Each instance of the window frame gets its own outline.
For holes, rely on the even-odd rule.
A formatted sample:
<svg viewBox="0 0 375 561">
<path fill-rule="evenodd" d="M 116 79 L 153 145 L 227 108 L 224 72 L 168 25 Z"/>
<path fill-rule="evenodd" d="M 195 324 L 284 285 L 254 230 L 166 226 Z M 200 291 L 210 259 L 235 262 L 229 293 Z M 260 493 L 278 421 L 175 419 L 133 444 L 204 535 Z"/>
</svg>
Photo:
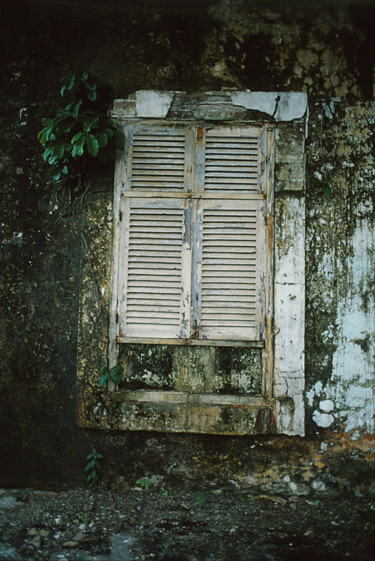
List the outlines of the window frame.
<svg viewBox="0 0 375 561">
<path fill-rule="evenodd" d="M 137 189 L 132 192 L 128 170 L 131 170 L 131 149 L 117 155 L 115 169 L 113 250 L 110 312 L 110 362 L 117 363 L 118 347 L 122 343 L 145 344 L 192 345 L 265 348 L 266 362 L 270 362 L 273 353 L 270 332 L 273 319 L 273 191 L 274 153 L 274 127 L 272 123 L 257 124 L 237 121 L 224 123 L 157 119 L 129 119 L 119 125 L 125 136 L 127 143 L 137 129 L 166 131 L 173 129 L 183 129 L 186 133 L 188 148 L 185 173 L 188 177 L 183 190 L 141 192 Z M 125 267 L 122 247 L 124 232 L 124 199 L 137 197 L 161 199 L 170 198 L 189 201 L 195 207 L 208 201 L 254 201 L 264 201 L 264 225 L 261 229 L 261 236 L 265 238 L 262 268 L 264 273 L 263 286 L 263 320 L 260 334 L 258 329 L 257 337 L 231 338 L 227 337 L 201 338 L 194 336 L 194 328 L 191 329 L 192 337 L 135 337 L 122 335 L 120 327 L 119 295 L 124 288 L 121 284 L 121 268 Z M 259 154 L 262 160 L 258 165 L 259 171 L 258 180 L 260 189 L 258 193 L 250 192 L 245 193 L 233 192 L 204 191 L 204 181 L 199 176 L 204 165 L 205 149 L 201 147 L 205 140 L 206 131 L 218 131 L 231 131 L 242 132 L 256 131 L 259 143 Z M 194 279 L 190 287 L 191 293 L 197 291 Z M 192 306 L 192 323 L 198 310 Z M 194 269 L 194 258 L 190 256 L 191 263 Z M 194 219 L 190 225 L 194 228 Z M 264 384 L 268 385 L 265 379 L 263 375 Z M 265 370 L 271 367 L 267 364 Z"/>
</svg>

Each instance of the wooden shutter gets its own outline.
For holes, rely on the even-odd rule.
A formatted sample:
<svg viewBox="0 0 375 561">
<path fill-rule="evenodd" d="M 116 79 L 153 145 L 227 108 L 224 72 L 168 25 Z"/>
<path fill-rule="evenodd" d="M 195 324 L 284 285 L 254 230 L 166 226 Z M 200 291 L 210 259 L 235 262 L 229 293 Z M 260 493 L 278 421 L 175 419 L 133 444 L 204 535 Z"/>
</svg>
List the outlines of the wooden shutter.
<svg viewBox="0 0 375 561">
<path fill-rule="evenodd" d="M 197 320 L 201 339 L 238 340 L 260 340 L 262 331 L 261 326 L 264 310 L 264 251 L 265 245 L 263 208 L 264 200 L 218 200 L 201 200 L 197 213 L 198 231 L 202 242 L 194 245 L 201 248 L 199 257 L 200 265 L 195 288 L 200 294 L 200 313 Z"/>
<path fill-rule="evenodd" d="M 186 128 L 138 126 L 137 127 L 129 126 L 128 131 L 128 163 L 129 179 L 128 188 L 139 191 L 183 191 L 185 187 L 186 177 Z"/>
<path fill-rule="evenodd" d="M 260 149 L 260 128 L 244 127 L 219 127 L 207 130 L 205 140 L 205 160 L 204 189 L 208 192 L 218 191 L 223 192 L 233 192 L 242 193 L 259 192 L 261 188 L 259 181 L 259 175 L 261 158 Z"/>
<path fill-rule="evenodd" d="M 120 262 L 121 273 L 119 295 L 119 304 L 120 336 L 127 338 L 185 338 L 189 329 L 190 291 L 190 244 L 186 243 L 185 212 L 185 200 L 164 198 L 160 200 L 147 198 L 124 197 L 122 203 L 122 224 Z"/>
<path fill-rule="evenodd" d="M 266 238 L 264 215 L 266 201 L 264 191 L 265 152 L 262 148 L 264 130 L 254 127 L 224 127 L 206 128 L 187 126 L 160 126 L 134 124 L 127 126 L 127 142 L 122 199 L 122 215 L 120 239 L 119 312 L 119 339 L 176 340 L 185 339 L 215 341 L 261 341 L 263 334 Z"/>
</svg>

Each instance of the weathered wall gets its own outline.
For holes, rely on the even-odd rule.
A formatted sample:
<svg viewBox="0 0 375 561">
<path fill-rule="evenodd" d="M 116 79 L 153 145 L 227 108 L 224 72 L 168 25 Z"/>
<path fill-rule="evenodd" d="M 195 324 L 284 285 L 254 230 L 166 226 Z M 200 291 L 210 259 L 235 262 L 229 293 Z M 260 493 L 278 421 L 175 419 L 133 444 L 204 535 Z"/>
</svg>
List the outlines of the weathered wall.
<svg viewBox="0 0 375 561">
<path fill-rule="evenodd" d="M 212 478 L 219 474 L 272 483 L 279 480 L 312 489 L 336 484 L 350 488 L 365 486 L 371 481 L 371 440 L 365 434 L 373 432 L 374 320 L 374 137 L 375 107 L 374 96 L 375 36 L 373 7 L 365 3 L 341 6 L 331 2 L 301 9 L 299 3 L 282 6 L 232 1 L 193 3 L 191 8 L 168 9 L 165 3 L 90 3 L 90 10 L 58 2 L 5 1 L 1 3 L 1 132 L 0 144 L 1 202 L 1 304 L 0 341 L 2 368 L 0 403 L 2 468 L 4 482 L 82 480 L 85 455 L 94 443 L 105 454 L 107 475 L 122 474 L 125 478 L 155 473 L 200 475 Z M 78 310 L 81 292 L 96 303 L 91 309 L 92 337 L 79 353 L 97 357 L 98 370 L 108 350 L 98 344 L 97 334 L 107 328 L 108 314 L 100 288 L 106 284 L 101 276 L 108 266 L 113 178 L 111 165 L 96 177 L 86 198 L 71 205 L 68 192 L 50 185 L 36 139 L 41 117 L 51 114 L 58 103 L 59 79 L 68 72 L 89 70 L 111 88 L 111 98 L 124 97 L 139 89 L 210 91 L 228 88 L 273 91 L 304 91 L 308 94 L 310 115 L 306 154 L 306 439 L 262 439 L 179 436 L 87 431 L 76 428 L 75 409 Z M 92 270 L 91 279 L 81 276 L 85 264 Z M 107 228 L 107 245 L 98 232 Z"/>
</svg>

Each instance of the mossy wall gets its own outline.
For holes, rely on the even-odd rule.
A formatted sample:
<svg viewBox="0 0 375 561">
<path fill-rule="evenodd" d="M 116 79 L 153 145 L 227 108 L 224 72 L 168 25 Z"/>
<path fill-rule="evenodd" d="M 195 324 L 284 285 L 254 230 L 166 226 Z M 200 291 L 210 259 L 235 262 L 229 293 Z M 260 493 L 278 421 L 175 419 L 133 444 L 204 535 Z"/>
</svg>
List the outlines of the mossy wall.
<svg viewBox="0 0 375 561">
<path fill-rule="evenodd" d="M 226 474 L 263 473 L 268 452 L 278 469 L 288 459 L 288 445 L 295 465 L 308 465 L 308 457 L 321 446 L 316 438 L 335 443 L 342 437 L 344 444 L 329 449 L 331 462 L 334 448 L 341 457 L 347 451 L 368 466 L 370 441 L 363 436 L 373 430 L 374 319 L 374 125 L 375 11 L 369 2 L 311 4 L 301 7 L 301 2 L 277 3 L 236 1 L 179 3 L 102 1 L 82 2 L 3 1 L 1 5 L 0 142 L 1 204 L 0 343 L 2 368 L 0 399 L 2 478 L 5 483 L 81 481 L 84 458 L 94 444 L 106 455 L 108 477 L 119 473 L 128 478 L 148 472 L 174 471 L 173 465 L 184 466 L 191 474 L 206 475 L 213 455 L 222 460 Z M 108 328 L 108 313 L 101 275 L 110 261 L 113 179 L 112 164 L 96 174 L 87 196 L 73 202 L 65 187 L 51 185 L 36 137 L 43 116 L 52 115 L 59 101 L 59 79 L 69 72 L 88 70 L 108 87 L 109 101 L 142 89 L 193 91 L 215 91 L 226 88 L 272 91 L 302 91 L 308 94 L 310 116 L 306 152 L 306 413 L 307 439 L 268 441 L 266 456 L 260 439 L 85 431 L 76 427 L 76 376 L 77 334 L 81 296 L 95 303 L 90 309 L 91 337 L 79 351 L 81 356 L 96 356 L 99 370 L 108 349 L 98 344 L 97 334 Z M 137 385 L 148 367 L 148 359 L 135 356 L 130 347 L 127 378 Z M 218 377 L 221 371 L 237 373 L 236 358 L 224 358 L 212 367 Z M 327 472 L 329 463 L 319 459 L 316 469 Z M 91 279 L 82 276 L 83 266 L 91 270 Z M 334 475 L 344 477 L 345 461 Z M 99 396 L 98 387 L 92 387 L 93 394 Z M 353 445 L 343 431 L 359 444 Z"/>
</svg>

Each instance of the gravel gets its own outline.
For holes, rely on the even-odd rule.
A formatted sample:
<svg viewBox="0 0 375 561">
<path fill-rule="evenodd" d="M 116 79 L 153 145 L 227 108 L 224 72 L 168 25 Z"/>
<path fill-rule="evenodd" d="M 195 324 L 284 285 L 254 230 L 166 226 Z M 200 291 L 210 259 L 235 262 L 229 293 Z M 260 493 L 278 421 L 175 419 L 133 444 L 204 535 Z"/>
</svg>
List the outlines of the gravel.
<svg viewBox="0 0 375 561">
<path fill-rule="evenodd" d="M 233 487 L 202 489 L 168 488 L 161 483 L 146 490 L 140 487 L 92 491 L 81 488 L 54 492 L 42 490 L 22 489 L 0 490 L 0 560 L 65 561 L 247 561 L 251 560 L 284 561 L 341 561 L 345 559 L 356 561 L 373 561 L 374 506 L 369 499 L 344 495 L 313 494 L 309 496 L 287 496 L 252 493 L 251 489 Z"/>
</svg>

